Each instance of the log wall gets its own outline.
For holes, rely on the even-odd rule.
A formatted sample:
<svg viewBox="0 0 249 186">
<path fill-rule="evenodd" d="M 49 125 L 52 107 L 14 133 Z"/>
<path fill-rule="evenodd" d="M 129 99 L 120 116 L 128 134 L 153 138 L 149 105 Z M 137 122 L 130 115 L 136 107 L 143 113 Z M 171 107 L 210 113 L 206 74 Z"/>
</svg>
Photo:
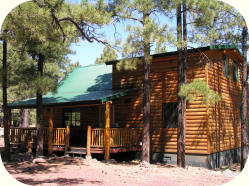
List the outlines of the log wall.
<svg viewBox="0 0 249 186">
<path fill-rule="evenodd" d="M 234 55 L 234 51 L 226 50 L 213 53 L 210 58 L 212 62 L 207 65 L 208 71 L 208 81 L 209 87 L 215 91 L 223 96 L 222 101 L 214 105 L 209 107 L 208 112 L 208 128 L 210 148 L 209 152 L 212 153 L 232 149 L 240 147 L 241 139 L 240 114 L 241 98 L 241 94 L 242 90 L 241 85 L 242 76 L 241 71 L 241 64 L 237 56 Z M 222 54 L 229 56 L 229 60 L 230 74 L 229 78 L 225 77 L 222 70 Z M 239 79 L 236 83 L 233 79 L 232 59 L 238 64 L 238 74 Z"/>
<path fill-rule="evenodd" d="M 162 104 L 164 103 L 177 102 L 177 55 L 174 56 L 167 56 L 154 58 L 151 64 L 151 147 L 153 152 L 171 152 L 175 153 L 177 150 L 177 128 L 162 128 Z M 203 154 L 208 154 L 207 131 L 207 106 L 203 104 L 200 100 L 198 100 L 191 103 L 187 103 L 186 118 L 186 153 Z M 140 128 L 140 135 L 143 127 L 142 98 L 142 92 L 125 97 L 114 102 L 115 106 L 115 121 L 124 126 L 125 125 L 129 127 L 136 127 Z M 113 67 L 113 83 L 115 89 L 119 87 L 124 88 L 138 86 L 142 87 L 142 77 L 141 64 L 138 64 L 136 70 L 130 70 L 124 69 L 118 70 L 114 64 Z M 190 82 L 194 80 L 192 79 L 198 78 L 206 80 L 205 63 L 201 61 L 202 56 L 199 54 L 192 54 L 188 56 L 188 61 L 187 81 Z"/>
</svg>

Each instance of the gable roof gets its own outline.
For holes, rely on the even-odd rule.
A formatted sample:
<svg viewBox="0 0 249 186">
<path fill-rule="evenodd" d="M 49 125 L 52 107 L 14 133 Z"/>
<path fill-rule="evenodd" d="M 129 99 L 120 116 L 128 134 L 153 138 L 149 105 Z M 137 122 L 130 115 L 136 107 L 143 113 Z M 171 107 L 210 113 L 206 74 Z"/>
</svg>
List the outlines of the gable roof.
<svg viewBox="0 0 249 186">
<path fill-rule="evenodd" d="M 64 80 L 59 83 L 59 87 L 55 93 L 50 92 L 43 96 L 43 105 L 50 105 L 74 103 L 95 102 L 101 103 L 110 100 L 126 95 L 130 92 L 136 90 L 134 89 L 119 90 L 117 91 L 112 90 L 112 67 L 104 64 L 99 65 L 93 65 L 75 68 L 72 72 L 67 75 Z M 28 99 L 15 102 L 8 104 L 8 107 L 34 107 L 36 104 L 36 98 L 32 98 Z"/>
</svg>

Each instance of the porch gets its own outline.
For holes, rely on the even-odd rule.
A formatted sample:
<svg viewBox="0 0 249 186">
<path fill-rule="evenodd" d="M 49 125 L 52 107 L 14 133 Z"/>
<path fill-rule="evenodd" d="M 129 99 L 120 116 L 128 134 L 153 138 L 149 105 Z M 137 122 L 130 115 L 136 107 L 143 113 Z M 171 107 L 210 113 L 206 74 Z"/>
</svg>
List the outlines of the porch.
<svg viewBox="0 0 249 186">
<path fill-rule="evenodd" d="M 48 154 L 50 154 L 54 151 L 64 151 L 67 155 L 68 153 L 77 154 L 84 154 L 88 156 L 95 153 L 98 154 L 105 154 L 105 159 L 109 159 L 110 153 L 114 153 L 134 151 L 140 150 L 139 149 L 138 129 L 134 128 L 111 128 L 107 129 L 99 128 L 93 128 L 90 126 L 88 126 L 86 134 L 81 134 L 87 136 L 87 144 L 84 146 L 70 146 L 70 128 L 69 126 L 65 128 L 52 128 L 52 136 L 50 133 L 49 128 L 44 128 L 43 131 L 44 149 L 48 150 Z M 37 128 L 26 128 L 10 127 L 10 141 L 11 147 L 26 149 L 30 153 L 36 146 L 36 142 Z"/>
</svg>

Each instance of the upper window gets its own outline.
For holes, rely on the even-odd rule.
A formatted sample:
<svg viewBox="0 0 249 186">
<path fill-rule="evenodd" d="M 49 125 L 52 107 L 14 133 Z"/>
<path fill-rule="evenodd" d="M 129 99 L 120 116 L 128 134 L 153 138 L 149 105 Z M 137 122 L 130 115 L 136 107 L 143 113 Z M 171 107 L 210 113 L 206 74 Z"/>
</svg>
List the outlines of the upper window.
<svg viewBox="0 0 249 186">
<path fill-rule="evenodd" d="M 163 127 L 166 128 L 177 128 L 178 126 L 178 103 L 176 102 L 172 103 L 163 103 L 162 106 L 162 111 Z"/>
<path fill-rule="evenodd" d="M 233 81 L 237 82 L 238 80 L 238 66 L 235 61 L 232 61 L 233 77 Z"/>
<path fill-rule="evenodd" d="M 223 62 L 223 75 L 228 78 L 229 78 L 230 74 L 229 61 L 229 57 L 225 55 L 224 54 L 222 58 Z"/>
<path fill-rule="evenodd" d="M 65 109 L 64 112 L 64 122 L 66 126 L 69 125 L 69 126 L 80 127 L 80 112 L 76 110 L 70 109 Z"/>
</svg>

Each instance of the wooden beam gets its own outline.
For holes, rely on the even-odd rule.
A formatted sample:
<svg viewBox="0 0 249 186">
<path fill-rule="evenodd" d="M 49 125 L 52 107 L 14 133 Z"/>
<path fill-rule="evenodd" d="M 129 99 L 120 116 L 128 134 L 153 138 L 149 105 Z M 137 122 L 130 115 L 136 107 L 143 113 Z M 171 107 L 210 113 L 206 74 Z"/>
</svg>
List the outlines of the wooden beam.
<svg viewBox="0 0 249 186">
<path fill-rule="evenodd" d="M 105 160 L 109 160 L 110 158 L 110 102 L 106 102 L 105 118 L 105 139 L 104 137 L 105 141 L 104 139 L 105 153 Z"/>
<path fill-rule="evenodd" d="M 66 127 L 66 138 L 65 151 L 67 151 L 69 147 L 70 131 L 70 127 L 68 124 Z"/>
<path fill-rule="evenodd" d="M 48 139 L 48 154 L 52 154 L 53 148 L 52 149 L 53 145 L 52 143 L 53 137 L 53 115 L 54 109 L 52 108 L 50 108 L 49 119 L 49 132 L 48 136 L 49 134 Z"/>
<path fill-rule="evenodd" d="M 90 149 L 91 143 L 91 127 L 92 126 L 88 125 L 87 132 L 87 158 L 90 159 L 91 159 L 91 147 Z"/>
</svg>

